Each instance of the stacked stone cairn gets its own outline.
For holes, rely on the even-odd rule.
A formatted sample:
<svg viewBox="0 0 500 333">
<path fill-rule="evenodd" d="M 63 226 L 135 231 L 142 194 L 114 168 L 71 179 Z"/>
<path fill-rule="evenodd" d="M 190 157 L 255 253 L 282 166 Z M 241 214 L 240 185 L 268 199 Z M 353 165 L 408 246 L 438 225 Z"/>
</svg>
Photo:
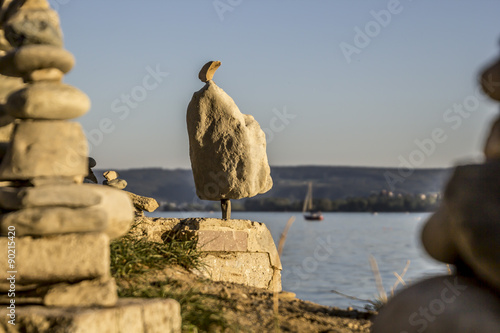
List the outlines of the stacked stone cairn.
<svg viewBox="0 0 500 333">
<path fill-rule="evenodd" d="M 123 192 L 106 187 L 81 183 L 88 172 L 87 142 L 80 124 L 67 121 L 85 114 L 90 107 L 90 101 L 82 91 L 61 82 L 63 77 L 74 65 L 74 57 L 62 47 L 62 37 L 57 13 L 50 9 L 45 0 L 9 1 L 2 10 L 2 23 L 6 39 L 14 48 L 0 58 L 0 74 L 24 80 L 25 87 L 10 94 L 2 108 L 7 115 L 16 119 L 11 139 L 0 166 L 0 178 L 3 182 L 0 188 L 0 205 L 2 212 L 0 225 L 2 253 L 7 254 L 8 243 L 15 244 L 12 261 L 0 260 L 0 297 L 2 302 L 11 302 L 8 293 L 12 280 L 16 285 L 15 299 L 16 303 L 42 304 L 46 306 L 114 306 L 117 300 L 116 284 L 110 276 L 109 241 L 126 233 L 133 219 L 131 201 Z"/>
<path fill-rule="evenodd" d="M 199 79 L 206 84 L 202 89 L 194 93 L 187 110 L 187 124 L 190 148 L 190 157 L 197 194 L 200 199 L 207 200 L 221 201 L 223 219 L 230 219 L 231 210 L 230 199 L 238 199 L 250 197 L 269 191 L 273 185 L 266 152 L 266 143 L 265 134 L 253 116 L 242 114 L 233 99 L 213 82 L 213 74 L 221 65 L 221 61 L 211 61 L 204 65 L 199 73 Z"/>
<path fill-rule="evenodd" d="M 500 116 L 494 122 L 484 148 L 485 163 L 457 166 L 446 187 L 443 201 L 439 209 L 426 223 L 422 232 L 422 242 L 426 250 L 434 259 L 453 266 L 455 271 L 451 274 L 427 279 L 415 284 L 399 293 L 383 307 L 376 319 L 372 329 L 373 333 L 431 333 L 500 332 Z M 483 70 L 481 84 L 484 92 L 496 101 L 500 101 L 500 60 Z"/>
</svg>

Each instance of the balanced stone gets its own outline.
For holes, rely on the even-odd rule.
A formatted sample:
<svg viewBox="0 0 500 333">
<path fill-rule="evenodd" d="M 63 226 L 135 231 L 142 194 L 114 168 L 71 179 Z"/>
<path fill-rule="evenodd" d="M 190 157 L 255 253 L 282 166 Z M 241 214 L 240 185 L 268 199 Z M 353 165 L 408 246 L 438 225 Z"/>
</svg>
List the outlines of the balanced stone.
<svg viewBox="0 0 500 333">
<path fill-rule="evenodd" d="M 441 276 L 422 281 L 407 288 L 393 297 L 388 304 L 384 305 L 375 318 L 371 331 L 373 333 L 403 332 L 410 333 L 441 333 L 448 332 L 459 333 L 482 332 L 500 332 L 500 298 L 479 282 L 474 279 L 455 276 Z"/>
<path fill-rule="evenodd" d="M 266 142 L 264 133 L 255 119 L 249 115 L 242 114 L 231 97 L 227 94 L 212 81 L 208 81 L 202 89 L 194 94 L 187 110 L 187 123 L 189 138 L 191 162 L 198 198 L 208 200 L 237 199 L 254 196 L 258 194 L 267 192 L 272 186 L 272 181 L 266 153 Z"/>
<path fill-rule="evenodd" d="M 90 109 L 90 101 L 86 94 L 85 94 L 78 89 L 68 85 L 57 82 L 37 82 L 26 87 L 11 94 L 7 100 L 6 109 L 9 114 L 14 117 L 24 119 L 40 119 L 59 120 L 70 119 L 82 116 Z"/>
<path fill-rule="evenodd" d="M 75 282 L 109 276 L 110 256 L 109 237 L 102 233 L 87 233 L 83 234 L 71 234 L 40 238 L 24 237 L 16 237 L 16 282 L 21 284 L 40 283 Z M 9 269 L 7 260 L 0 260 L 0 280 L 6 280 L 9 276 Z M 9 241 L 8 237 L 0 237 L 0 249 L 6 253 Z"/>
<path fill-rule="evenodd" d="M 212 79 L 217 69 L 220 67 L 221 63 L 220 61 L 211 61 L 209 62 L 203 66 L 199 74 L 199 79 L 203 82 L 207 82 Z"/>
<path fill-rule="evenodd" d="M 17 13 L 10 17 L 4 25 L 5 36 L 12 46 L 19 47 L 34 44 L 38 44 L 53 45 L 59 47 L 63 46 L 62 32 L 60 28 L 58 15 L 54 10 L 48 9 L 30 9 L 23 6 Z"/>
<path fill-rule="evenodd" d="M 115 179 L 111 180 L 105 180 L 103 183 L 103 184 L 120 190 L 126 188 L 127 184 L 127 183 L 125 180 L 121 179 Z"/>
<path fill-rule="evenodd" d="M 64 75 L 64 73 L 60 70 L 56 68 L 48 68 L 44 69 L 36 70 L 28 74 L 28 76 L 24 78 L 29 82 L 49 81 L 53 81 L 57 82 L 61 81 Z"/>
<path fill-rule="evenodd" d="M 55 68 L 65 73 L 69 72 L 74 65 L 75 61 L 73 55 L 68 51 L 58 47 L 49 45 L 29 45 L 10 51 L 4 56 L 0 58 L 0 74 L 17 77 L 27 77 L 33 72 L 37 70 L 49 68 Z"/>
<path fill-rule="evenodd" d="M 480 76 L 480 82 L 482 89 L 488 96 L 497 101 L 500 101 L 500 88 L 498 83 L 500 82 L 500 60 L 498 60 L 492 64 L 491 64 L 484 69 Z"/>
<path fill-rule="evenodd" d="M 77 208 L 55 207 L 44 207 L 40 208 L 26 208 L 2 215 L 0 228 L 1 234 L 7 236 L 10 227 L 15 227 L 17 236 L 38 236 L 58 234 L 87 232 L 102 231 L 106 229 L 108 220 L 107 212 L 102 209 L 94 208 Z"/>
<path fill-rule="evenodd" d="M 500 292 L 500 222 L 500 188 L 498 184 L 498 178 L 500 174 L 500 161 L 492 161 L 479 165 L 470 165 L 457 167 L 447 186 L 444 196 L 450 217 L 450 230 L 455 246 L 464 262 L 472 269 L 477 276 Z"/>
<path fill-rule="evenodd" d="M 79 176 L 84 177 L 87 173 L 87 141 L 80 124 L 63 121 L 24 121 L 17 124 L 14 131 L 12 141 L 8 151 L 0 166 L 0 179 L 27 179 L 46 176 Z"/>
<path fill-rule="evenodd" d="M 109 170 L 111 171 L 105 171 L 103 174 L 106 180 L 110 181 L 118 178 L 119 174 L 115 171 Z"/>
</svg>

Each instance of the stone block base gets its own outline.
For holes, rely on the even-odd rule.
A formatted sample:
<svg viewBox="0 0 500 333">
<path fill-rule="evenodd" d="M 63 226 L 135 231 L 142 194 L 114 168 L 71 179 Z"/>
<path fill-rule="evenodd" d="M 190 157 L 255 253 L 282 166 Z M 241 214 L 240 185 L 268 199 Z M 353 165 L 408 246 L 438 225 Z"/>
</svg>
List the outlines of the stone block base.
<svg viewBox="0 0 500 333">
<path fill-rule="evenodd" d="M 180 306 L 177 301 L 169 299 L 147 299 L 125 298 L 119 300 L 116 306 L 109 308 L 49 308 L 41 306 L 20 306 L 15 308 L 15 325 L 9 324 L 10 319 L 6 314 L 7 309 L 2 307 L 0 319 L 0 333 L 19 333 L 23 332 L 30 333 L 52 333 L 56 332 L 75 333 L 133 333 L 181 333 L 181 321 Z"/>
<path fill-rule="evenodd" d="M 278 253 L 270 232 L 264 224 L 247 220 L 226 220 L 210 218 L 190 218 L 186 219 L 166 218 L 157 218 L 153 219 L 143 218 L 139 224 L 130 231 L 134 237 L 144 237 L 151 241 L 164 242 L 174 235 L 189 239 L 196 239 L 198 249 L 203 252 L 203 262 L 205 266 L 201 273 L 206 277 L 216 281 L 223 281 L 242 284 L 255 287 L 267 289 L 271 291 L 281 291 L 281 264 Z"/>
</svg>

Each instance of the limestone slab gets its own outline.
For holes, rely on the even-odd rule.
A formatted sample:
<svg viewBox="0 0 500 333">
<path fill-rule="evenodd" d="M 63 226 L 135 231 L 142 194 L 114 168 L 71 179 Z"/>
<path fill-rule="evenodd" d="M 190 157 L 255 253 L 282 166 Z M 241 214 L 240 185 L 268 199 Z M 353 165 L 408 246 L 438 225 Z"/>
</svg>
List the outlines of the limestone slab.
<svg viewBox="0 0 500 333">
<path fill-rule="evenodd" d="M 114 279 L 109 278 L 88 280 L 72 284 L 60 284 L 50 288 L 43 298 L 43 303 L 45 306 L 62 307 L 66 307 L 77 306 L 81 307 L 100 306 L 110 307 L 115 305 L 118 299 L 116 283 Z"/>
<path fill-rule="evenodd" d="M 63 308 L 51 308 L 39 306 L 25 306 L 16 308 L 17 324 L 13 326 L 7 323 L 8 317 L 3 315 L 0 319 L 0 331 L 9 329 L 8 333 L 16 333 L 27 332 L 30 328 L 31 332 L 44 333 L 64 332 L 69 333 L 93 333 L 102 332 L 125 333 L 181 333 L 181 316 L 179 303 L 171 299 L 150 299 L 126 298 L 118 300 L 116 306 L 109 308 L 83 308 L 79 307 Z"/>
<path fill-rule="evenodd" d="M 40 236 L 71 233 L 98 232 L 105 230 L 108 226 L 108 216 L 105 210 L 91 207 L 87 208 L 46 207 L 27 208 L 1 215 L 0 230 L 2 235 L 7 235 L 9 228 L 15 227 L 17 236 Z"/>
<path fill-rule="evenodd" d="M 13 139 L 8 149 L 7 153 L 0 166 L 0 179 L 28 179 L 38 177 L 63 176 L 86 176 L 88 167 L 87 152 L 87 141 L 80 124 L 64 121 L 24 121 L 17 124 L 14 130 Z"/>
<path fill-rule="evenodd" d="M 86 234 L 72 234 L 39 238 L 25 237 L 16 237 L 15 242 L 16 260 L 15 258 L 16 281 L 22 284 L 68 282 L 85 280 L 109 276 L 110 257 L 109 238 L 105 233 L 90 233 Z M 12 271 L 6 260 L 0 260 L 0 280 L 5 280 L 9 275 L 8 271 Z M 7 254 L 9 240 L 5 237 L 0 237 L 0 250 Z"/>
<path fill-rule="evenodd" d="M 159 206 L 158 202 L 153 198 L 141 196 L 130 192 L 125 191 L 129 196 L 130 197 L 135 208 L 144 211 L 152 212 L 156 210 Z"/>
<path fill-rule="evenodd" d="M 74 65 L 75 61 L 74 57 L 70 52 L 59 47 L 48 45 L 28 45 L 10 51 L 4 56 L 0 58 L 0 74 L 17 77 L 25 77 L 34 71 L 49 68 L 55 68 L 65 73 L 69 72 Z"/>
<path fill-rule="evenodd" d="M 37 82 L 28 85 L 24 88 L 12 93 L 9 97 L 6 104 L 6 110 L 11 116 L 22 119 L 42 119 L 63 120 L 75 118 L 82 116 L 90 109 L 90 101 L 86 94 L 74 87 L 58 82 Z"/>
<path fill-rule="evenodd" d="M 24 208 L 45 207 L 52 207 L 59 206 L 71 208 L 78 208 L 94 206 L 100 203 L 104 194 L 94 187 L 84 186 L 72 184 L 66 185 L 50 185 L 31 187 L 4 187 L 0 188 L 0 207 L 9 210 L 15 210 Z"/>
<path fill-rule="evenodd" d="M 112 239 L 120 237 L 126 234 L 129 230 L 134 220 L 134 208 L 128 195 L 123 191 L 115 189 L 111 187 L 92 184 L 83 184 L 82 186 L 92 187 L 102 193 L 102 197 L 103 199 L 100 204 L 95 207 L 104 210 L 108 217 L 108 226 L 104 232 Z"/>
<path fill-rule="evenodd" d="M 193 95 L 187 110 L 187 124 L 189 140 L 191 164 L 198 198 L 206 200 L 237 199 L 254 196 L 258 194 L 267 192 L 273 186 L 266 151 L 266 142 L 264 133 L 255 119 L 249 115 L 242 114 L 231 97 L 227 94 L 212 81 L 208 81 L 204 87 Z"/>
</svg>

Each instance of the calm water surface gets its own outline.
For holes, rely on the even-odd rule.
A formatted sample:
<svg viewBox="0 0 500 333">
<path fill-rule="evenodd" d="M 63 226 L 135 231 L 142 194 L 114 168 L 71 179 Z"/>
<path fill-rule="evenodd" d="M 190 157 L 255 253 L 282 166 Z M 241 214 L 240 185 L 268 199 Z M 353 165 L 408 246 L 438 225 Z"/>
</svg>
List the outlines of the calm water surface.
<svg viewBox="0 0 500 333">
<path fill-rule="evenodd" d="M 283 267 L 282 282 L 284 290 L 295 292 L 299 298 L 330 306 L 361 308 L 367 303 L 349 299 L 331 292 L 332 289 L 362 299 L 374 300 L 377 290 L 374 276 L 369 263 L 369 255 L 375 256 L 385 288 L 388 292 L 397 280 L 393 272 L 401 274 L 408 260 L 410 265 L 404 279 L 408 283 L 414 282 L 424 277 L 447 272 L 447 267 L 431 259 L 423 250 L 419 238 L 421 229 L 429 214 L 380 213 L 376 215 L 365 213 L 325 213 L 323 222 L 306 222 L 300 213 L 233 212 L 232 219 L 247 219 L 265 223 L 271 232 L 276 244 L 290 216 L 297 217 L 288 234 L 281 259 Z M 196 212 L 157 212 L 149 216 L 176 217 L 220 217 L 220 213 Z"/>
</svg>

